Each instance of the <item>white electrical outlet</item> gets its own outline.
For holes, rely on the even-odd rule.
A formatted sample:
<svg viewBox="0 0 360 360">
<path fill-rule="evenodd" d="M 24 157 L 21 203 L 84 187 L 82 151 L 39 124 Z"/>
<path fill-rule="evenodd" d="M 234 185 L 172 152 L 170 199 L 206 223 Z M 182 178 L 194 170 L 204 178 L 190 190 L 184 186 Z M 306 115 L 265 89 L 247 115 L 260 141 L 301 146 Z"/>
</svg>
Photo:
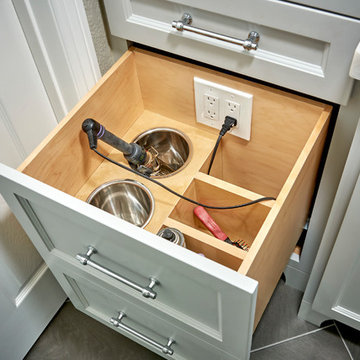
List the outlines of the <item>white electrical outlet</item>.
<svg viewBox="0 0 360 360">
<path fill-rule="evenodd" d="M 231 116 L 237 120 L 237 125 L 230 130 L 231 134 L 250 141 L 252 109 L 252 103 L 253 95 L 225 86 L 205 80 L 200 78 L 194 77 L 194 82 L 196 114 L 197 122 L 219 129 L 221 128 L 226 116 Z"/>
<path fill-rule="evenodd" d="M 211 94 L 204 94 L 204 116 L 212 120 L 217 121 L 219 118 L 219 98 Z"/>
<path fill-rule="evenodd" d="M 238 121 L 240 120 L 240 104 L 237 102 L 226 99 L 225 98 L 224 116 L 230 116 L 234 118 Z"/>
</svg>

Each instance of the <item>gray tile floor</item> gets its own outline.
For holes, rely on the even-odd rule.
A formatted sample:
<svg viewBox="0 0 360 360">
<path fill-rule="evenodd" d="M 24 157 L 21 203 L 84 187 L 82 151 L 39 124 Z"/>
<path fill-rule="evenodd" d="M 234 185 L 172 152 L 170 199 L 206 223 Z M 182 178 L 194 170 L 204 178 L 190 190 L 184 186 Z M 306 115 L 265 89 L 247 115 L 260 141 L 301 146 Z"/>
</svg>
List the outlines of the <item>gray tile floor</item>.
<svg viewBox="0 0 360 360">
<path fill-rule="evenodd" d="M 281 279 L 266 309 L 253 337 L 252 349 L 251 353 L 250 360 L 313 360 L 360 360 L 360 332 L 344 325 L 330 321 L 319 328 L 298 318 L 297 313 L 303 293 L 286 285 Z"/>
<path fill-rule="evenodd" d="M 284 284 L 281 279 L 276 290 L 254 334 L 250 360 L 360 360 L 360 332 L 338 323 L 331 322 L 319 328 L 297 318 L 297 313 L 303 293 Z M 76 310 L 70 302 L 66 302 L 27 355 L 25 360 L 65 360 L 70 359 L 85 360 L 110 360 L 114 359 L 125 360 L 135 359 L 148 360 L 162 359 L 162 358 Z"/>
</svg>

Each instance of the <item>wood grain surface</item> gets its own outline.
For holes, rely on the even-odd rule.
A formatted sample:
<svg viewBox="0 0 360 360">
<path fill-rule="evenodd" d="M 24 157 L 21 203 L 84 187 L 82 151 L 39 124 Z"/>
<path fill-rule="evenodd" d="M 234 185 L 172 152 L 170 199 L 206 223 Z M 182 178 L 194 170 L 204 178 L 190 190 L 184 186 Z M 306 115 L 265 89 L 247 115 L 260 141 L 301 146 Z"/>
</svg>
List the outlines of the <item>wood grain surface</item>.
<svg viewBox="0 0 360 360">
<path fill-rule="evenodd" d="M 214 237 L 185 224 L 183 222 L 175 220 L 171 218 L 167 218 L 164 223 L 165 226 L 175 228 L 181 231 L 184 235 L 186 243 L 186 248 L 198 253 L 202 253 L 208 258 L 217 262 L 234 270 L 238 270 L 242 261 L 245 257 L 247 253 L 241 249 L 238 248 L 219 240 Z"/>
<path fill-rule="evenodd" d="M 213 175 L 224 180 L 260 194 L 276 197 L 284 184 L 324 108 L 323 104 L 233 76 L 221 73 L 198 66 L 143 50 L 135 50 L 135 60 L 145 108 L 171 118 L 210 132 L 216 134 L 218 130 L 196 123 L 193 80 L 194 76 L 245 92 L 253 94 L 253 109 L 251 129 L 251 138 L 249 142 L 228 134 L 223 139 L 214 166 Z M 202 171 L 208 168 L 206 163 Z"/>
<path fill-rule="evenodd" d="M 315 127 L 284 186 L 256 238 L 247 256 L 240 267 L 239 272 L 259 281 L 258 296 L 255 320 L 255 328 L 265 308 L 300 236 L 306 221 L 312 197 L 323 146 L 325 141 L 331 110 L 329 106 L 321 115 Z"/>
<path fill-rule="evenodd" d="M 143 112 L 143 105 L 135 67 L 134 58 L 132 52 L 127 52 L 59 124 L 19 167 L 20 171 L 67 193 L 74 196 L 80 188 L 97 167 L 101 164 L 102 160 L 90 152 L 86 134 L 81 129 L 81 123 L 87 118 L 93 118 L 101 123 L 112 132 L 121 137 L 131 127 L 133 123 Z M 99 150 L 108 154 L 111 148 L 103 143 L 99 143 Z"/>
<path fill-rule="evenodd" d="M 261 227 L 269 212 L 269 207 L 259 203 L 254 205 L 237 209 L 225 210 L 206 209 L 210 215 L 232 241 L 242 240 L 251 245 Z M 229 206 L 247 203 L 250 199 L 245 198 L 227 190 L 226 187 L 216 187 L 209 182 L 205 182 L 195 179 L 185 193 L 186 196 L 191 197 L 195 200 L 207 205 L 218 206 Z M 210 232 L 193 213 L 196 205 L 180 199 L 170 217 L 184 223 L 189 226 L 211 235 Z"/>
</svg>

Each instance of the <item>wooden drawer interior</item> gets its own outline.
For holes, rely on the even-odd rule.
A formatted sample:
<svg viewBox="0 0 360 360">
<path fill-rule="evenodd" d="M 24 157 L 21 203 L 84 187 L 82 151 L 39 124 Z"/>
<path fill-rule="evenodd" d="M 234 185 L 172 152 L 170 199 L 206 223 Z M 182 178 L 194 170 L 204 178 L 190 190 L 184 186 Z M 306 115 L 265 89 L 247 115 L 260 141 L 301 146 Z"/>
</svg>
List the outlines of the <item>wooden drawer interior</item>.
<svg viewBox="0 0 360 360">
<path fill-rule="evenodd" d="M 203 254 L 208 258 L 259 281 L 255 326 L 260 318 L 295 245 L 307 217 L 331 110 L 330 106 L 228 75 L 143 50 L 133 49 L 128 51 L 40 145 L 20 167 L 21 171 L 45 183 L 83 200 L 100 184 L 115 179 L 135 178 L 149 188 L 155 199 L 155 213 L 145 230 L 155 233 L 164 226 L 176 227 L 183 232 L 189 250 Z M 276 197 L 276 201 L 269 201 L 236 210 L 209 210 L 209 212 L 232 240 L 242 239 L 251 246 L 248 252 L 214 238 L 193 215 L 194 205 L 178 198 L 152 183 L 113 165 L 103 160 L 89 149 L 87 137 L 81 130 L 81 124 L 85 118 L 94 118 L 112 132 L 128 141 L 132 141 L 137 135 L 149 129 L 166 126 L 180 130 L 190 138 L 193 150 L 189 164 L 179 174 L 158 180 L 176 191 L 198 201 L 217 206 L 234 205 L 266 196 Z M 194 75 L 199 77 L 254 94 L 251 138 L 249 142 L 227 134 L 222 140 L 210 176 L 206 174 L 212 150 L 219 131 L 196 123 L 193 83 Z M 99 141 L 98 150 L 116 160 L 128 165 L 122 154 Z"/>
<path fill-rule="evenodd" d="M 207 211 L 216 222 L 221 225 L 222 230 L 228 235 L 230 239 L 241 239 L 251 246 L 255 238 L 270 210 L 270 207 L 261 203 L 246 207 L 239 211 L 239 209 L 227 210 L 218 210 L 208 209 Z M 251 200 L 236 194 L 223 188 L 216 187 L 208 183 L 195 178 L 186 191 L 184 195 L 201 203 L 215 204 L 213 206 L 229 206 L 248 202 Z M 195 229 L 211 234 L 207 229 L 193 213 L 194 205 L 186 201 L 181 199 L 176 206 L 170 215 L 171 218 L 183 223 Z"/>
</svg>

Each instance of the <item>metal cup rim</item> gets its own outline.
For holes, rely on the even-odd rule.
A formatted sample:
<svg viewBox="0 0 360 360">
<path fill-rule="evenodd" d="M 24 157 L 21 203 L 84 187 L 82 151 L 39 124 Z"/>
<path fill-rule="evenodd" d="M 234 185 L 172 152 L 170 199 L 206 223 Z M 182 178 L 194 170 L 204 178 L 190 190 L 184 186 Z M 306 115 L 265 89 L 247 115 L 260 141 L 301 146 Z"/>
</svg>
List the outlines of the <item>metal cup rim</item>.
<svg viewBox="0 0 360 360">
<path fill-rule="evenodd" d="M 166 131 L 175 133 L 183 138 L 186 142 L 189 148 L 189 151 L 187 159 L 181 167 L 175 171 L 169 174 L 160 176 L 156 176 L 157 179 L 160 179 L 169 177 L 177 174 L 185 168 L 189 163 L 192 157 L 193 150 L 192 143 L 190 139 L 186 134 L 179 130 L 174 128 L 168 127 L 155 127 L 157 128 L 152 128 L 145 131 L 137 135 L 137 136 L 131 141 L 135 143 L 141 139 L 145 136 L 155 132 L 158 131 Z"/>
<path fill-rule="evenodd" d="M 149 197 L 151 206 L 149 214 L 146 221 L 144 223 L 140 228 L 144 228 L 150 221 L 153 215 L 155 206 L 155 201 L 153 196 L 150 190 L 143 184 L 135 180 L 131 179 L 116 179 L 104 183 L 99 186 L 92 191 L 86 200 L 86 202 L 90 204 L 90 203 L 93 199 L 100 191 L 109 186 L 116 184 L 128 184 L 136 186 L 140 188 L 145 191 L 145 192 L 148 196 Z M 132 225 L 136 226 L 135 224 Z M 131 221 L 130 224 L 132 224 Z"/>
</svg>

